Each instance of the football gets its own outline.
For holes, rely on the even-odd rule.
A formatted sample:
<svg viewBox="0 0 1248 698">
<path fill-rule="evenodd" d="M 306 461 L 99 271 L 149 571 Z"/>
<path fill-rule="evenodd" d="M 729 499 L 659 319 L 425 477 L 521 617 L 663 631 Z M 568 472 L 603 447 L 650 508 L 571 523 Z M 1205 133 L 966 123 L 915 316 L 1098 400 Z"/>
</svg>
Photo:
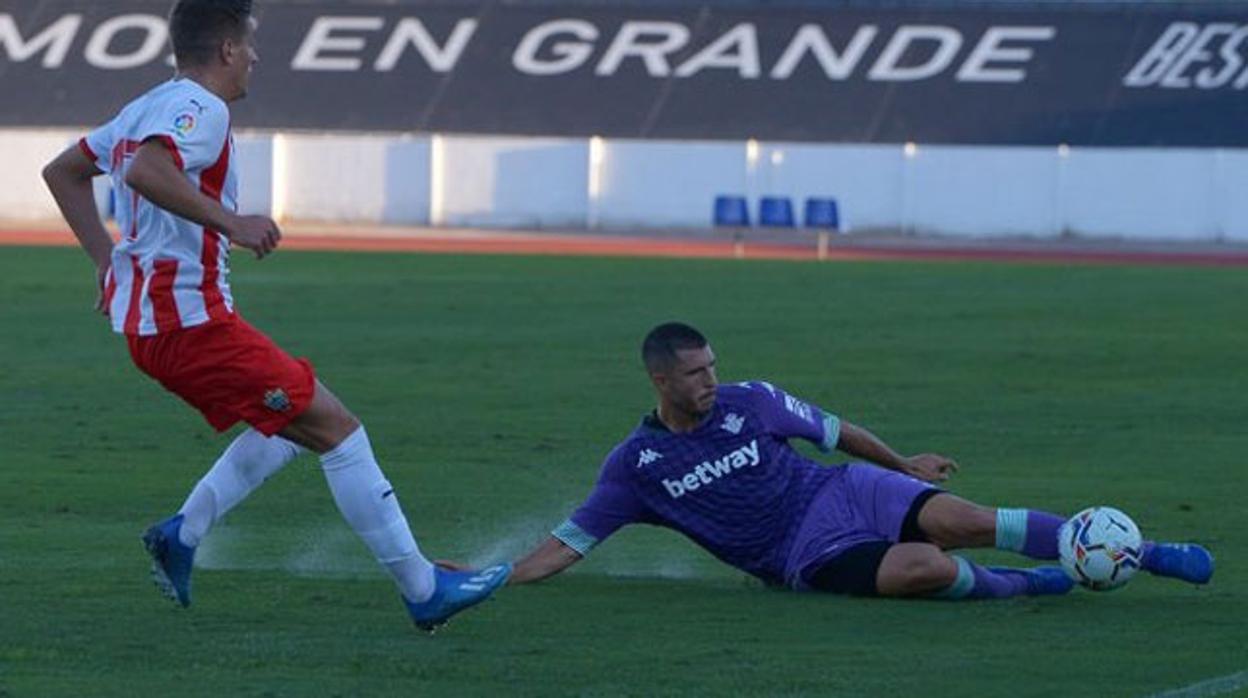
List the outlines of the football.
<svg viewBox="0 0 1248 698">
<path fill-rule="evenodd" d="M 1077 582 L 1090 589 L 1100 591 L 1115 589 L 1125 584 L 1141 566 L 1142 536 L 1135 522 L 1124 513 L 1111 507 L 1093 507 L 1081 511 L 1061 526 L 1058 536 L 1060 561 L 1067 574 Z"/>
</svg>

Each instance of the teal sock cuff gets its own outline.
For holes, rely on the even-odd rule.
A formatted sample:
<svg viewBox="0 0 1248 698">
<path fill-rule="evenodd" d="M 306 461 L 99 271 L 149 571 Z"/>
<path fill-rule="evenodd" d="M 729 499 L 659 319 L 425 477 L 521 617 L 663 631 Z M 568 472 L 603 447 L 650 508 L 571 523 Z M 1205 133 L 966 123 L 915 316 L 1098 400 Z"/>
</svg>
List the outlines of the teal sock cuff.
<svg viewBox="0 0 1248 698">
<path fill-rule="evenodd" d="M 996 521 L 995 548 L 1017 552 L 1022 552 L 1025 546 L 1027 527 L 1027 509 L 1011 509 L 1001 508 L 997 510 Z"/>
<path fill-rule="evenodd" d="M 951 585 L 935 593 L 933 597 L 944 599 L 961 599 L 967 597 L 973 589 L 975 581 L 973 569 L 971 563 L 959 556 L 951 556 L 956 563 L 958 568 L 957 576 Z"/>
</svg>

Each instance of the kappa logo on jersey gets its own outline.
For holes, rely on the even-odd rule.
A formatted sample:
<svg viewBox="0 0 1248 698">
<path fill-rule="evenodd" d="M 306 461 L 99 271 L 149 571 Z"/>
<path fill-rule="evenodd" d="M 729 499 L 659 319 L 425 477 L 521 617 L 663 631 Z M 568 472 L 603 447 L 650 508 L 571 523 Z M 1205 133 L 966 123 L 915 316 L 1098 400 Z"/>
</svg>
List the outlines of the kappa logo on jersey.
<svg viewBox="0 0 1248 698">
<path fill-rule="evenodd" d="M 640 468 L 651 463 L 663 458 L 662 454 L 656 451 L 649 449 L 644 449 L 640 452 L 636 468 Z"/>
<path fill-rule="evenodd" d="M 285 412 L 291 408 L 291 403 L 287 395 L 281 387 L 265 392 L 263 403 L 266 408 L 272 411 L 279 412 Z"/>
<path fill-rule="evenodd" d="M 809 422 L 813 422 L 813 417 L 810 406 L 790 396 L 785 395 L 785 406 L 787 410 L 796 415 Z"/>
<path fill-rule="evenodd" d="M 721 425 L 721 429 L 735 435 L 739 434 L 744 425 L 745 419 L 734 413 L 729 413 L 725 418 Z"/>
<path fill-rule="evenodd" d="M 192 132 L 196 125 L 196 117 L 187 111 L 177 116 L 174 120 L 173 124 L 176 131 L 182 135 L 185 136 Z"/>
<path fill-rule="evenodd" d="M 752 440 L 750 443 L 735 450 L 716 460 L 703 462 L 676 480 L 663 479 L 662 484 L 673 499 L 678 498 L 694 491 L 705 485 L 710 485 L 742 468 L 758 466 L 761 461 L 759 446 L 757 440 Z"/>
</svg>

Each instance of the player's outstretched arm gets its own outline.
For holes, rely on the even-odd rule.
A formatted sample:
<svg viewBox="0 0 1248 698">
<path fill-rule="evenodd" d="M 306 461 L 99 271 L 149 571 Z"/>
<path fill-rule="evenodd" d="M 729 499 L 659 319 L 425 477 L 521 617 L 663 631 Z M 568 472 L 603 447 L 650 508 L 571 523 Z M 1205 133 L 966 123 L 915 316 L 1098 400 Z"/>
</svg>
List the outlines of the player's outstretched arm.
<svg viewBox="0 0 1248 698">
<path fill-rule="evenodd" d="M 837 448 L 851 455 L 929 482 L 939 482 L 947 480 L 952 473 L 957 471 L 957 465 L 952 459 L 936 454 L 927 453 L 906 457 L 899 454 L 880 439 L 866 429 L 842 420 Z"/>
<path fill-rule="evenodd" d="M 555 537 L 550 536 L 526 555 L 515 562 L 512 573 L 508 580 L 507 584 L 520 584 L 534 582 L 547 578 L 564 570 L 582 559 L 582 555 Z"/>
<path fill-rule="evenodd" d="M 226 210 L 221 204 L 197 190 L 182 173 L 168 149 L 158 141 L 150 140 L 141 145 L 126 173 L 125 184 L 144 198 L 157 206 L 178 216 L 223 233 L 235 243 L 253 251 L 259 259 L 276 248 L 281 235 L 277 225 L 266 216 L 240 216 Z"/>
<path fill-rule="evenodd" d="M 103 290 L 104 280 L 110 266 L 113 241 L 100 219 L 95 203 L 91 180 L 102 173 L 77 145 L 66 149 L 43 169 L 42 175 L 62 214 L 84 250 L 95 264 L 100 293 L 97 298 L 96 309 L 103 312 Z"/>
</svg>

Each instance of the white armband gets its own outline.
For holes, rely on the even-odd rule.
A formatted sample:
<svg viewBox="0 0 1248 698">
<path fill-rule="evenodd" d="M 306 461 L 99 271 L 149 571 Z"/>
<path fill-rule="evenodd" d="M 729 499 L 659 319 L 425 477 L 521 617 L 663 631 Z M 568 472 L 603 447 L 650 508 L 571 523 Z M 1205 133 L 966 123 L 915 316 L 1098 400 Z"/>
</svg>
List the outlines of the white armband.
<svg viewBox="0 0 1248 698">
<path fill-rule="evenodd" d="M 825 413 L 823 421 L 825 432 L 824 439 L 818 446 L 819 450 L 826 453 L 835 450 L 839 439 L 841 422 L 838 417 L 830 413 Z"/>
<path fill-rule="evenodd" d="M 583 530 L 569 518 L 562 523 L 552 531 L 551 535 L 575 551 L 582 556 L 587 555 L 590 550 L 598 544 L 598 539 Z"/>
</svg>

